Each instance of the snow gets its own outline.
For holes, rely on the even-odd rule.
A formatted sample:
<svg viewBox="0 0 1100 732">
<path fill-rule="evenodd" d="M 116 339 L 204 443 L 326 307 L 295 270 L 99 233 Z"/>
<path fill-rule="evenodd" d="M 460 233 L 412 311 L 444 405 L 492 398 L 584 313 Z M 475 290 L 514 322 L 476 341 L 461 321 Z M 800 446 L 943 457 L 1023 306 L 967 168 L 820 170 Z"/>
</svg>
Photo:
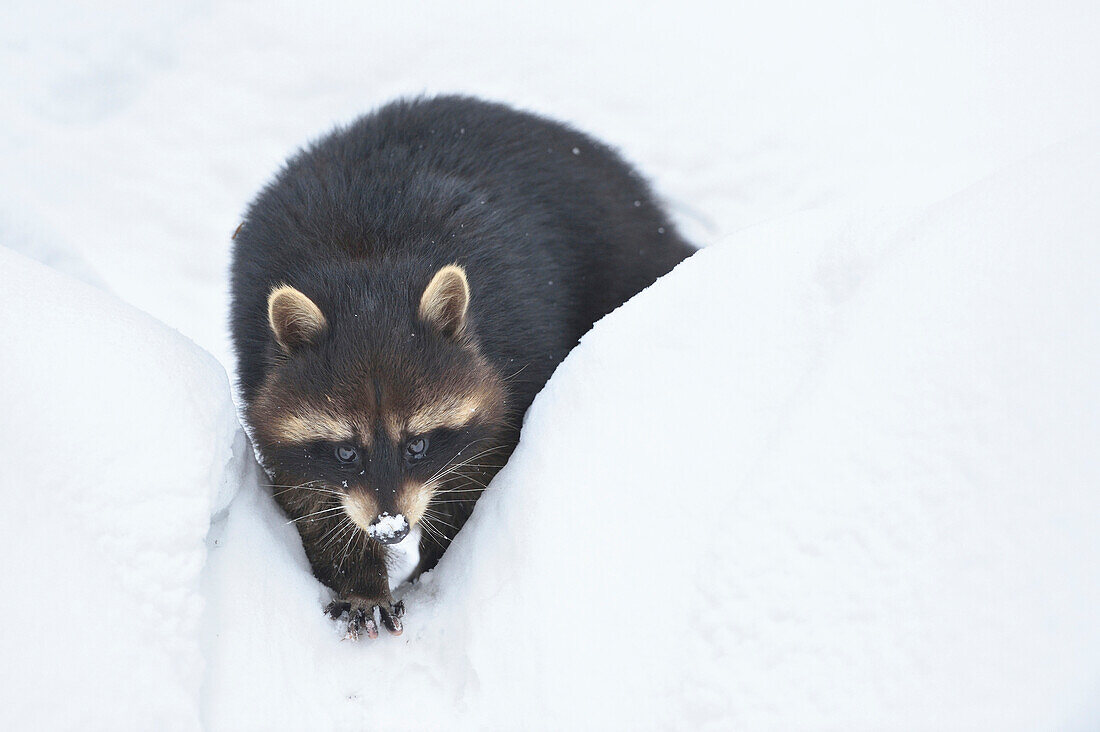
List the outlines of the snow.
<svg viewBox="0 0 1100 732">
<path fill-rule="evenodd" d="M 408 528 L 408 520 L 401 514 L 391 515 L 387 513 L 382 513 L 369 527 L 368 532 L 372 537 L 384 541 L 392 538 L 402 531 Z"/>
<path fill-rule="evenodd" d="M 391 591 L 395 590 L 411 577 L 420 560 L 420 540 L 422 535 L 419 525 L 415 525 L 410 529 L 406 538 L 388 546 L 387 561 L 388 579 Z"/>
<path fill-rule="evenodd" d="M 341 729 L 387 728 L 1092 729 L 1100 725 L 1100 542 L 1100 381 L 1100 210 L 1094 201 L 1100 182 L 1100 6 L 1084 3 L 912 6 L 785 4 L 505 7 L 490 3 L 332 6 L 323 14 L 248 4 L 116 3 L 113 12 L 42 1 L 12 5 L 0 30 L 0 344 L 0 487 L 7 500 L 0 549 L 4 580 L 0 725 L 6 728 Z M 400 93 L 475 92 L 567 119 L 616 144 L 654 180 L 689 236 L 708 247 L 597 325 L 561 366 L 527 416 L 522 443 L 438 568 L 403 594 L 404 635 L 353 644 L 321 610 L 330 594 L 312 577 L 295 530 L 270 500 L 232 406 L 225 321 L 227 244 L 243 205 L 289 151 L 320 132 Z"/>
<path fill-rule="evenodd" d="M 0 247 L 0 286 L 5 302 L 0 325 L 3 430 L 2 455 L 5 509 L 0 541 L 4 580 L 0 657 L 5 668 L 0 723 L 5 729 L 98 727 L 137 728 L 154 718 L 184 729 L 198 724 L 204 663 L 200 635 L 206 535 L 211 516 L 221 513 L 241 484 L 258 481 L 251 450 L 239 426 L 224 370 L 213 358 L 169 328 L 111 296 Z"/>
</svg>

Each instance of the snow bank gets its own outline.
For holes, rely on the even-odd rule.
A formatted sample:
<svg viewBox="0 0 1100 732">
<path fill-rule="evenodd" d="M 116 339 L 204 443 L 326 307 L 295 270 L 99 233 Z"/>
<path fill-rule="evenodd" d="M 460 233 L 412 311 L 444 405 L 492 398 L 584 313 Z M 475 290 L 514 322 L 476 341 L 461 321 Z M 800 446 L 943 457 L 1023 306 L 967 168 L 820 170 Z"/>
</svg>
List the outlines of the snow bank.
<svg viewBox="0 0 1100 732">
<path fill-rule="evenodd" d="M 404 636 L 347 644 L 321 612 L 325 593 L 310 576 L 293 531 L 256 488 L 241 492 L 218 529 L 212 557 L 207 723 L 216 728 L 633 728 L 1024 729 L 1099 724 L 1100 628 L 1094 617 L 1100 598 L 1100 457 L 1100 310 L 1097 306 L 1100 136 L 1048 151 L 905 222 L 860 223 L 822 212 L 755 229 L 699 254 L 598 325 L 562 365 L 529 413 L 521 445 L 441 564 L 408 594 Z"/>
<path fill-rule="evenodd" d="M 940 3 L 806 2 L 717 3 L 712 0 L 594 3 L 588 0 L 517 4 L 486 0 L 367 3 L 356 0 L 327 2 L 323 12 L 293 3 L 262 13 L 249 2 L 7 0 L 0 34 L 0 223 L 34 231 L 42 222 L 120 297 L 180 330 L 229 365 L 233 362 L 226 333 L 228 242 L 244 206 L 293 150 L 312 138 L 402 94 L 463 92 L 494 98 L 567 120 L 623 149 L 673 202 L 693 241 L 711 244 L 736 231 L 823 205 L 919 207 L 955 192 L 991 172 L 1100 121 L 1100 5 L 1092 0 L 1047 3 L 963 2 Z M 55 253 L 27 241 L 24 252 L 56 262 Z"/>
<path fill-rule="evenodd" d="M 1100 722 L 1100 629 L 1094 613 L 1100 602 L 1100 457 L 1100 310 L 1097 306 L 1100 137 L 1090 136 L 1048 151 L 906 221 L 855 222 L 825 209 L 757 228 L 699 254 L 597 326 L 563 364 L 529 414 L 522 444 L 438 569 L 409 591 L 404 636 L 350 644 L 321 612 L 328 595 L 310 574 L 296 533 L 267 496 L 235 417 L 223 370 L 189 341 L 108 295 L 0 248 L 3 438 L 0 442 L 7 506 L 0 543 L 5 582 L 0 649 L 6 671 L 0 714 L 3 726 L 229 728 L 792 728 L 1089 728 Z"/>
<path fill-rule="evenodd" d="M 0 249 L 0 457 L 3 493 L 0 727 L 259 729 L 700 727 L 874 729 L 1100 727 L 1097 625 L 1098 354 L 1097 138 L 1047 152 L 931 209 L 927 207 L 1009 163 L 1099 122 L 1097 3 L 879 7 L 869 4 L 613 4 L 333 3 L 323 12 L 258 12 L 251 5 L 113 2 L 106 7 L 40 0 L 12 3 L 1 27 L 0 238 L 4 245 L 112 292 L 179 329 L 231 365 L 225 328 L 227 243 L 245 203 L 296 145 L 399 94 L 466 91 L 568 119 L 623 149 L 656 182 L 696 241 L 717 243 L 599 325 L 562 367 L 531 413 L 523 444 L 441 566 L 410 593 L 404 636 L 352 644 L 319 611 L 328 595 L 310 574 L 296 534 L 266 496 L 236 424 L 221 368 L 180 337 L 120 303 Z"/>
<path fill-rule="evenodd" d="M 145 728 L 183 729 L 197 727 L 204 664 L 198 631 L 203 607 L 200 584 L 210 514 L 223 510 L 241 481 L 255 482 L 252 453 L 238 425 L 224 370 L 210 357 L 174 331 L 105 294 L 0 247 L 0 289 L 4 299 L 0 319 L 0 461 L 5 502 L 0 540 L 4 593 L 0 605 L 0 654 L 5 674 L 0 696 L 0 726 L 6 729 Z"/>
<path fill-rule="evenodd" d="M 4 490 L 8 500 L 0 541 L 4 578 L 0 719 L 4 726 L 251 729 L 478 728 L 1093 728 L 1100 722 L 1100 574 L 1100 457 L 1100 310 L 1097 306 L 1100 136 L 1093 135 L 1048 151 L 910 219 L 868 221 L 824 209 L 753 229 L 699 254 L 596 326 L 564 363 L 529 413 L 523 442 L 437 570 L 406 593 L 405 635 L 351 644 L 321 611 L 328 593 L 311 575 L 297 536 L 267 494 L 238 425 L 222 368 L 181 336 L 99 291 L 0 248 Z"/>
</svg>

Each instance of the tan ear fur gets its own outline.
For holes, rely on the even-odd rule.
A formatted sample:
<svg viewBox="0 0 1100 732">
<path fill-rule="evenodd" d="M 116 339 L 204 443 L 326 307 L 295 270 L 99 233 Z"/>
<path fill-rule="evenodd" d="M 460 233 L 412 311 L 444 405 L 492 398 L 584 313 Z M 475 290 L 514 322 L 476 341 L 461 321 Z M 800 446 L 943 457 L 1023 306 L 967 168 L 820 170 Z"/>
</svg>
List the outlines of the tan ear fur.
<svg viewBox="0 0 1100 732">
<path fill-rule="evenodd" d="M 327 322 L 322 312 L 313 301 L 295 288 L 285 285 L 281 285 L 272 290 L 268 299 L 268 310 L 269 324 L 276 339 L 282 348 L 289 353 L 306 344 L 314 342 L 327 327 Z"/>
<path fill-rule="evenodd" d="M 470 291 L 465 272 L 460 266 L 453 264 L 442 268 L 435 274 L 423 293 L 420 301 L 418 314 L 421 321 L 435 327 L 448 337 L 453 337 L 461 333 L 465 325 L 467 310 L 470 298 Z"/>
</svg>

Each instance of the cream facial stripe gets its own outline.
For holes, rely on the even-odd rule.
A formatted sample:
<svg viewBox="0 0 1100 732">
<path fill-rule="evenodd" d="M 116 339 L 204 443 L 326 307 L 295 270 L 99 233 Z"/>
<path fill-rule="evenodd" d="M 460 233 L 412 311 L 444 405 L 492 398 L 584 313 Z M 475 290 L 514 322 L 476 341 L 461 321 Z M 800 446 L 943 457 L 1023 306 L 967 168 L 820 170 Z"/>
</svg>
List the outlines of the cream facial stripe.
<svg viewBox="0 0 1100 732">
<path fill-rule="evenodd" d="M 406 429 L 409 435 L 422 434 L 440 428 L 458 429 L 464 426 L 476 417 L 485 404 L 484 396 L 480 394 L 471 394 L 463 397 L 458 397 L 434 404 L 414 414 L 407 422 Z"/>
<path fill-rule="evenodd" d="M 339 442 L 352 440 L 357 436 L 350 425 L 327 414 L 320 412 L 309 411 L 281 415 L 274 420 L 273 433 L 282 443 L 303 443 L 321 441 Z"/>
<path fill-rule="evenodd" d="M 404 485 L 398 499 L 398 508 L 412 526 L 417 524 L 424 515 L 432 498 L 433 490 L 430 486 L 411 481 L 407 481 Z"/>
<path fill-rule="evenodd" d="M 345 512 L 360 529 L 368 531 L 372 522 L 378 517 L 379 510 L 376 500 L 368 493 L 357 492 L 344 495 L 340 500 Z"/>
</svg>

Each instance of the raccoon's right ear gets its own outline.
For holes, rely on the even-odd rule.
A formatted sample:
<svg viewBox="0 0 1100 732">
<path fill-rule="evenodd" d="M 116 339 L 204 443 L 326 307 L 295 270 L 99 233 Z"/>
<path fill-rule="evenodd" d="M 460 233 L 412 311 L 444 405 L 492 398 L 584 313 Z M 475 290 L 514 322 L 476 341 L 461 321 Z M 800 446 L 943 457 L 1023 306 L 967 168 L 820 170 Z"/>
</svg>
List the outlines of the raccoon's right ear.
<svg viewBox="0 0 1100 732">
<path fill-rule="evenodd" d="M 268 312 L 269 324 L 277 341 L 284 351 L 290 353 L 307 344 L 314 342 L 323 333 L 327 326 L 327 322 L 323 314 L 316 304 L 300 291 L 287 285 L 280 285 L 271 292 L 268 298 Z"/>
</svg>

